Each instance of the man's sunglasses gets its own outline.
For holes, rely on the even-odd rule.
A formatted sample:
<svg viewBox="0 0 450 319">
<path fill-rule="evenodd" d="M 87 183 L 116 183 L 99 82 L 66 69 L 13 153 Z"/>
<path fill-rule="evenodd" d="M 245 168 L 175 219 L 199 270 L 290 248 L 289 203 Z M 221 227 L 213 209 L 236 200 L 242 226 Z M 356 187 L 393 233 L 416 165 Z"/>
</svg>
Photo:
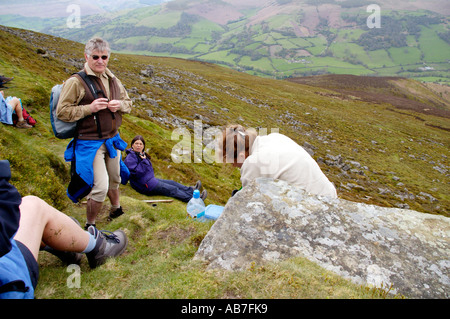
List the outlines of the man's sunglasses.
<svg viewBox="0 0 450 319">
<path fill-rule="evenodd" d="M 97 60 L 101 57 L 97 55 L 93 55 L 92 58 L 93 60 Z M 103 60 L 107 60 L 109 57 L 106 55 L 102 55 L 101 58 Z"/>
</svg>

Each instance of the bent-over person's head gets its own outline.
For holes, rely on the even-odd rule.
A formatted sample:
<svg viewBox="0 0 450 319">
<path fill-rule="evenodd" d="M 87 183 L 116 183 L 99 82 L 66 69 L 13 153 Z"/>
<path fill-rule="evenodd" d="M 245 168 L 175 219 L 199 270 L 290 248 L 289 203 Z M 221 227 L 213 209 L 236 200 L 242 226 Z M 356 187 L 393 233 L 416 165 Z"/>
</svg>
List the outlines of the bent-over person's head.
<svg viewBox="0 0 450 319">
<path fill-rule="evenodd" d="M 257 131 L 251 128 L 247 129 L 240 125 L 231 125 L 222 130 L 222 139 L 219 141 L 218 160 L 220 160 L 224 163 L 232 163 L 236 167 L 241 167 L 243 162 L 250 154 L 251 148 L 253 143 L 257 136 Z"/>
</svg>

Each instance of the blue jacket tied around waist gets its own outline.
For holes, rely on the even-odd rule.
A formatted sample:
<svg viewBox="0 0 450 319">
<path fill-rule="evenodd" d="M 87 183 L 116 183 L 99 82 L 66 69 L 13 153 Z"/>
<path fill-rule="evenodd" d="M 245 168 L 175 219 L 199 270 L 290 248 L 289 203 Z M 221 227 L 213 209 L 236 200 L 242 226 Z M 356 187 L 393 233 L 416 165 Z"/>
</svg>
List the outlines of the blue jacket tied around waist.
<svg viewBox="0 0 450 319">
<path fill-rule="evenodd" d="M 117 150 L 123 151 L 127 148 L 127 143 L 121 139 L 120 135 L 118 134 L 110 139 L 94 140 L 71 140 L 68 145 L 64 154 L 64 157 L 67 162 L 73 162 L 75 159 L 75 174 L 86 184 L 82 185 L 77 185 L 73 187 L 69 187 L 67 191 L 68 196 L 74 203 L 78 203 L 80 199 L 85 196 L 79 194 L 84 194 L 93 187 L 94 174 L 93 169 L 93 162 L 97 151 L 104 143 L 111 159 L 117 157 Z M 128 181 L 129 177 L 129 170 L 123 163 L 121 158 L 120 162 L 121 172 L 121 183 L 125 185 Z M 72 176 L 72 182 L 74 177 Z"/>
</svg>

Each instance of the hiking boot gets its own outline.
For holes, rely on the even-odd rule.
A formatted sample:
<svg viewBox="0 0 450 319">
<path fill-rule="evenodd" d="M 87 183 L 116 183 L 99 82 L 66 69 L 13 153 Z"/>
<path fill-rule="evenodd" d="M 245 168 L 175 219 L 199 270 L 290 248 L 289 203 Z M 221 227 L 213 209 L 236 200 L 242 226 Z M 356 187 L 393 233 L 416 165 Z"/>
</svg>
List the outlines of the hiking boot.
<svg viewBox="0 0 450 319">
<path fill-rule="evenodd" d="M 207 196 L 207 191 L 205 190 L 203 190 L 200 196 L 200 197 L 204 202 Z"/>
<path fill-rule="evenodd" d="M 28 124 L 25 120 L 21 120 L 23 121 L 18 121 L 16 125 L 17 128 L 32 128 L 32 126 Z"/>
<path fill-rule="evenodd" d="M 95 268 L 105 263 L 108 257 L 115 257 L 121 255 L 125 250 L 127 246 L 128 242 L 127 236 L 122 230 L 118 230 L 114 232 L 104 231 L 106 230 L 98 231 L 95 227 L 91 226 L 88 228 L 88 232 L 94 236 L 96 240 L 96 245 L 94 249 L 90 252 L 86 254 L 90 268 Z"/>
<path fill-rule="evenodd" d="M 110 212 L 109 215 L 109 219 L 114 219 L 120 216 L 124 213 L 121 206 L 115 210 Z"/>
<path fill-rule="evenodd" d="M 52 248 L 47 246 L 48 247 L 43 248 L 43 250 L 48 252 L 59 258 L 65 265 L 69 265 L 74 264 L 80 265 L 83 254 L 75 252 L 69 252 L 56 250 Z"/>
<path fill-rule="evenodd" d="M 200 190 L 201 186 L 202 185 L 200 180 L 198 181 L 197 181 L 194 187 L 194 190 Z"/>
</svg>

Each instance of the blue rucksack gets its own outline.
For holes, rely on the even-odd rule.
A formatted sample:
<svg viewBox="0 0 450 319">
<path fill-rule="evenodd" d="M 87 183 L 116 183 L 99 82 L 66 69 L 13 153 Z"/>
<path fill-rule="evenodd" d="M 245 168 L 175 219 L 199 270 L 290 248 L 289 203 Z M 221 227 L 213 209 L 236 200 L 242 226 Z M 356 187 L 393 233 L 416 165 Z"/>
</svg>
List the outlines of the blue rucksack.
<svg viewBox="0 0 450 319">
<path fill-rule="evenodd" d="M 54 134 L 57 138 L 64 139 L 72 138 L 76 136 L 77 126 L 77 122 L 66 122 L 61 120 L 57 118 L 56 113 L 56 109 L 62 88 L 64 84 L 58 84 L 53 87 L 51 91 L 50 102 L 50 115 L 51 123 Z M 84 71 L 81 71 L 77 73 L 85 82 L 90 89 L 95 99 L 97 98 L 97 91 L 92 81 L 89 77 Z"/>
</svg>

